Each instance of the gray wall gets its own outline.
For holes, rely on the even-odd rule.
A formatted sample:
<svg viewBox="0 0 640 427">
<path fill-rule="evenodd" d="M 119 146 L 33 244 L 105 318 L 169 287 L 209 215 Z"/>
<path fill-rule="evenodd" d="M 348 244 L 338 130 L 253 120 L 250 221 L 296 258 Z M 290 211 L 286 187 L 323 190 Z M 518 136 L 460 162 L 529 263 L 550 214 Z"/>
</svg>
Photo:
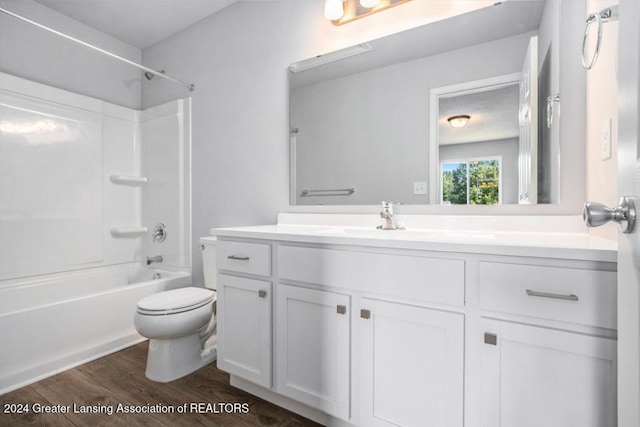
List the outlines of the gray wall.
<svg viewBox="0 0 640 427">
<path fill-rule="evenodd" d="M 197 246 L 199 237 L 208 235 L 211 227 L 275 223 L 277 212 L 286 210 L 288 203 L 288 92 L 287 65 L 307 55 L 302 48 L 305 37 L 298 38 L 294 35 L 309 35 L 311 30 L 304 28 L 309 18 L 302 18 L 293 11 L 306 8 L 306 2 L 240 2 L 230 6 L 143 52 L 144 65 L 175 70 L 176 75 L 190 76 L 196 87 L 192 97 L 192 181 L 193 243 Z M 182 92 L 179 87 L 163 81 L 144 86 L 143 104 L 146 108 L 178 97 Z M 195 284 L 203 280 L 200 251 L 194 246 L 193 269 Z"/>
<path fill-rule="evenodd" d="M 296 136 L 296 195 L 298 204 L 376 204 L 383 200 L 390 200 L 407 204 L 429 204 L 429 195 L 413 195 L 413 182 L 429 182 L 429 143 L 430 91 L 435 88 L 519 72 L 532 32 L 516 36 L 335 79 L 294 89 L 291 95 L 291 125 L 300 130 Z M 348 188 L 353 186 L 357 191 L 349 197 L 299 197 L 303 188 L 315 189 Z"/>
<path fill-rule="evenodd" d="M 141 105 L 141 72 L 135 68 L 125 64 L 2 13 L 0 17 L 0 71 L 20 77 L 69 91 L 93 97 L 126 107 L 140 109 Z M 136 48 L 78 22 L 68 17 L 30 0 L 1 0 L 0 5 L 4 8 L 136 62 L 141 62 L 141 51 Z"/>
<path fill-rule="evenodd" d="M 502 203 L 507 204 L 518 203 L 518 138 L 504 140 L 445 145 L 439 147 L 439 158 L 440 162 L 448 160 L 458 160 L 476 157 L 487 157 L 502 156 Z"/>
</svg>

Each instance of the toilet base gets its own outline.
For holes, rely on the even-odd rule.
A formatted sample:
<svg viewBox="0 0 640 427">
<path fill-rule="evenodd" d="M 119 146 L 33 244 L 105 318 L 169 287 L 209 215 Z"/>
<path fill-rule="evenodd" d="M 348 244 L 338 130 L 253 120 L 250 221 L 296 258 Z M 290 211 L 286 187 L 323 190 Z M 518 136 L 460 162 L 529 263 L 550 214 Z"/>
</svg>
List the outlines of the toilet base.
<svg viewBox="0 0 640 427">
<path fill-rule="evenodd" d="M 202 351 L 201 344 L 200 335 L 197 331 L 196 333 L 183 337 L 171 339 L 150 339 L 146 370 L 145 374 L 148 379 L 158 382 L 170 382 L 185 376 L 216 360 L 217 353 L 215 348 L 207 348 Z"/>
</svg>

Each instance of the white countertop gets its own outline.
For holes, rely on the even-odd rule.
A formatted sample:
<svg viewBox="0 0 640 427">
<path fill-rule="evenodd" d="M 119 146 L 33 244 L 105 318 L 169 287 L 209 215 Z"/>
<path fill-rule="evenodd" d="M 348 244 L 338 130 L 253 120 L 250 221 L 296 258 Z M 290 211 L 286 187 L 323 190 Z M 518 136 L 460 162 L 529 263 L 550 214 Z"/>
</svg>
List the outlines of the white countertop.
<svg viewBox="0 0 640 427">
<path fill-rule="evenodd" d="M 272 240 L 282 242 L 308 243 L 402 249 L 414 249 L 434 251 L 554 258 L 611 262 L 617 262 L 617 242 L 592 236 L 585 232 L 579 233 L 509 231 L 465 231 L 432 229 L 378 230 L 369 226 L 366 227 L 288 224 L 269 225 L 210 229 L 213 236 L 222 237 Z"/>
</svg>

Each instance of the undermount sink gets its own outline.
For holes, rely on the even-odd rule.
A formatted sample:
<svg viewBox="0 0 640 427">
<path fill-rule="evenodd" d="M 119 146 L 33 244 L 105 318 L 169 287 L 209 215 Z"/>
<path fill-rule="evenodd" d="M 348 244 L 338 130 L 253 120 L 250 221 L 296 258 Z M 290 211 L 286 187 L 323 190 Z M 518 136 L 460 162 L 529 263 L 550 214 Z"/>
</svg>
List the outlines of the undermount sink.
<svg viewBox="0 0 640 427">
<path fill-rule="evenodd" d="M 317 230 L 315 234 L 328 235 L 355 236 L 362 237 L 400 239 L 414 239 L 418 240 L 427 239 L 492 239 L 496 237 L 494 233 L 470 232 L 466 232 L 439 230 L 387 230 L 372 228 L 331 227 Z"/>
</svg>

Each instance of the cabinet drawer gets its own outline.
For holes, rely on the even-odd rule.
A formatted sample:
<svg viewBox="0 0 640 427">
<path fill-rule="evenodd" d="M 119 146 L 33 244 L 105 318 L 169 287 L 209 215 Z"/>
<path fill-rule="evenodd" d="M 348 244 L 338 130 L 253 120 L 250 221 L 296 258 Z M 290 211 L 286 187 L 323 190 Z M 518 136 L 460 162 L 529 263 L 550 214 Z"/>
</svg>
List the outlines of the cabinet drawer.
<svg viewBox="0 0 640 427">
<path fill-rule="evenodd" d="M 616 329 L 617 308 L 616 272 L 593 270 L 485 262 L 480 263 L 480 304 L 482 309 L 513 314 L 529 316 L 612 329 Z"/>
<path fill-rule="evenodd" d="M 288 246 L 278 246 L 278 274 L 281 279 L 285 279 L 318 284 L 364 292 L 380 294 L 408 299 L 415 301 L 433 302 L 458 306 L 464 306 L 465 260 L 434 258 L 419 256 L 398 255 Z"/>
<path fill-rule="evenodd" d="M 248 243 L 242 242 L 219 241 L 216 246 L 217 260 L 217 266 L 219 270 L 223 270 L 265 276 L 271 276 L 271 248 L 269 244 Z"/>
</svg>

